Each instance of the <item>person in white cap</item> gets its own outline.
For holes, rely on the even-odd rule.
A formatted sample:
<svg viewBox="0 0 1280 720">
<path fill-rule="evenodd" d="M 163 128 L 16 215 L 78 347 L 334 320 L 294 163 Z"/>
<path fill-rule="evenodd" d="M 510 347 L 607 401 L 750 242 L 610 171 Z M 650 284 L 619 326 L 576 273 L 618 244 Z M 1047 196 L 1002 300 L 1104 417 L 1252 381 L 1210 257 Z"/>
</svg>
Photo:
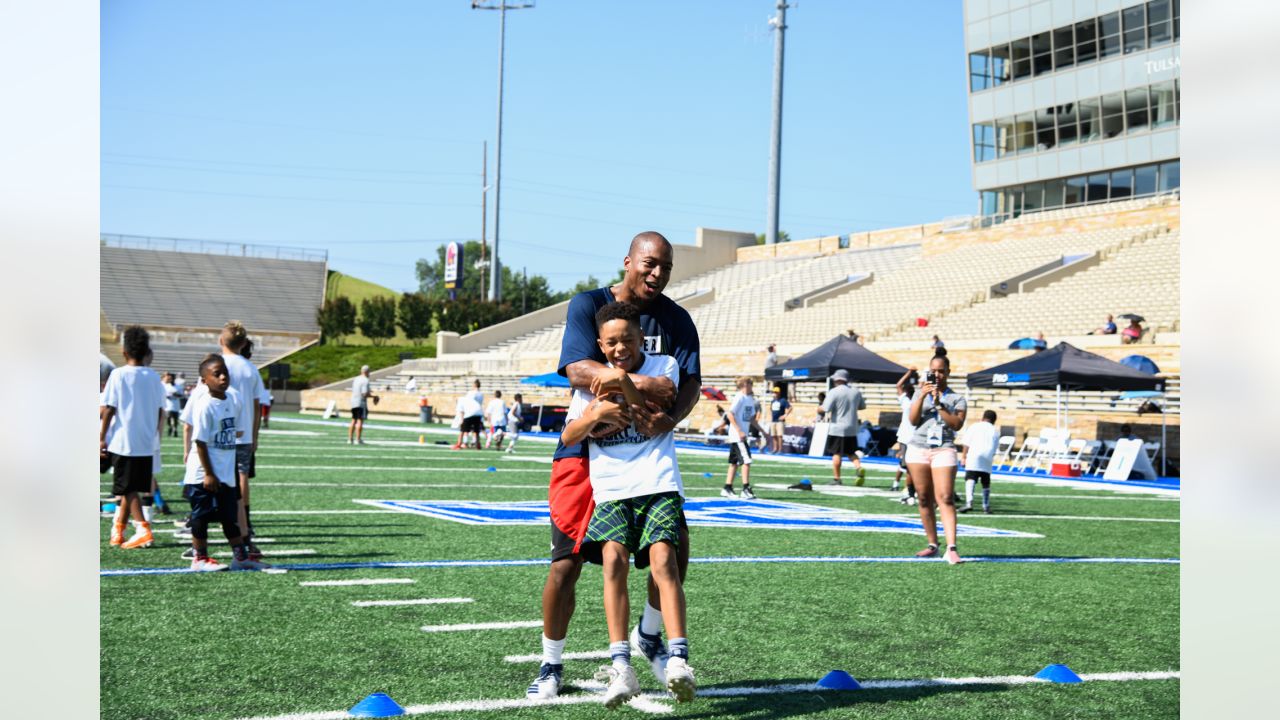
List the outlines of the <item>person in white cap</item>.
<svg viewBox="0 0 1280 720">
<path fill-rule="evenodd" d="M 841 477 L 842 456 L 848 456 L 852 460 L 858 477 L 856 485 L 863 485 L 865 475 L 857 449 L 857 436 L 858 424 L 857 411 L 865 409 L 865 401 L 860 391 L 848 385 L 849 377 L 847 370 L 839 369 L 833 373 L 831 378 L 833 385 L 822 405 L 822 410 L 825 418 L 830 425 L 824 453 L 832 456 L 833 477 L 832 484 L 838 485 L 842 484 Z"/>
<path fill-rule="evenodd" d="M 371 396 L 376 404 L 379 398 L 372 394 L 370 387 L 370 368 L 367 364 L 361 367 L 361 375 L 356 377 L 353 381 L 350 408 L 352 418 L 348 434 L 348 444 L 364 444 L 362 437 L 364 422 L 368 413 L 368 400 Z"/>
</svg>

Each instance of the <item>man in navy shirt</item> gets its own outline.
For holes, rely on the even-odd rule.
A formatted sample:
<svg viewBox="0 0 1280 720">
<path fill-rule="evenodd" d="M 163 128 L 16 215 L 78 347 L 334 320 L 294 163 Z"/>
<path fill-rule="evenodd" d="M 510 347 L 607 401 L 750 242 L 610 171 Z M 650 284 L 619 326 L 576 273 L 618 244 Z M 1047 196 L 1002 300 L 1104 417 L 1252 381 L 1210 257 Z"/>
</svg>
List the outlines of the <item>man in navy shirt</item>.
<svg viewBox="0 0 1280 720">
<path fill-rule="evenodd" d="M 644 232 L 634 237 L 624 262 L 625 275 L 619 284 L 580 293 L 569 302 L 558 370 L 574 387 L 593 392 L 596 378 L 607 366 L 598 345 L 594 315 L 599 308 L 614 301 L 632 303 L 640 309 L 645 353 L 673 355 L 681 372 L 678 392 L 669 379 L 631 375 L 633 381 L 649 403 L 646 408 L 633 408 L 629 414 L 603 420 L 622 424 L 634 422 L 638 431 L 651 436 L 668 432 L 692 410 L 701 393 L 698 333 L 687 311 L 662 294 L 671 276 L 673 251 L 670 243 L 658 232 Z M 583 565 L 579 546 L 594 508 L 586 443 L 570 446 L 556 445 L 549 491 L 552 528 L 552 564 L 543 592 L 543 654 L 539 677 L 527 688 L 529 699 L 556 698 L 562 681 L 564 640 L 575 605 L 575 587 Z M 667 652 L 662 640 L 658 593 L 650 579 L 649 598 L 642 621 L 631 633 L 631 645 L 648 659 L 663 686 Z M 682 581 L 686 573 L 689 553 L 687 527 L 682 529 L 677 555 Z"/>
</svg>

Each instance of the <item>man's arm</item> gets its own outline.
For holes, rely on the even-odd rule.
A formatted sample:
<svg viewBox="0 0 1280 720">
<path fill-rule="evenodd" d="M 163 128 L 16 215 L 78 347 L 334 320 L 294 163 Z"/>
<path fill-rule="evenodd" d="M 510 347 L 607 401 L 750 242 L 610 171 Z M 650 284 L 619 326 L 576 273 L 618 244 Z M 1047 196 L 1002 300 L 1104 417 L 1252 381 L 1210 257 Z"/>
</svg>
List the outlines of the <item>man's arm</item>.
<svg viewBox="0 0 1280 720">
<path fill-rule="evenodd" d="M 632 373 L 628 375 L 635 387 L 647 400 L 663 408 L 670 406 L 673 399 L 677 397 L 675 385 L 668 377 L 647 376 Z M 573 388 L 589 392 L 596 381 L 611 370 L 605 365 L 592 359 L 583 359 L 565 366 L 566 375 Z"/>
</svg>

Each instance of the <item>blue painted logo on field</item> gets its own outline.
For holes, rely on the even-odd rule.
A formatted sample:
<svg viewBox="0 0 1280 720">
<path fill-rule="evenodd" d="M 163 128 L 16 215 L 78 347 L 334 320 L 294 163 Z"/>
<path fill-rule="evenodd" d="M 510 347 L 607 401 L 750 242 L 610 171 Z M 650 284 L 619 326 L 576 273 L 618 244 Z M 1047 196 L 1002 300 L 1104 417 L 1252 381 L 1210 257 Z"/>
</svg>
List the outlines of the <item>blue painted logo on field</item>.
<svg viewBox="0 0 1280 720">
<path fill-rule="evenodd" d="M 822 530 L 919 534 L 922 530 L 918 520 L 894 516 L 862 514 L 854 511 L 773 500 L 748 501 L 714 498 L 685 500 L 684 510 L 690 526 L 705 527 L 762 528 L 793 530 Z M 550 522 L 548 504 L 544 501 L 503 502 L 456 501 L 355 500 L 362 504 L 471 525 L 546 525 Z M 985 527 L 958 525 L 957 535 L 968 537 L 999 537 L 1038 538 L 1042 535 Z"/>
</svg>

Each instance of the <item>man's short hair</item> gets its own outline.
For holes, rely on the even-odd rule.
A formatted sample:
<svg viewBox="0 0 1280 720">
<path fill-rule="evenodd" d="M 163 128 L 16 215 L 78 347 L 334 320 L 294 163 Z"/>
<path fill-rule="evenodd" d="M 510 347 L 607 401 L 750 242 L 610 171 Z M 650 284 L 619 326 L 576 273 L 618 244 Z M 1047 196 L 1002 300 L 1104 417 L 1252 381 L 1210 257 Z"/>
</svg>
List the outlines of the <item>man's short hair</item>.
<svg viewBox="0 0 1280 720">
<path fill-rule="evenodd" d="M 984 421 L 994 424 L 997 419 L 997 415 L 995 411 L 991 410 L 985 410 L 982 417 Z"/>
<path fill-rule="evenodd" d="M 753 383 L 753 378 L 746 376 L 741 376 L 735 379 L 735 386 L 738 388 L 742 388 L 749 383 Z"/>
<path fill-rule="evenodd" d="M 370 366 L 366 364 L 367 365 L 362 365 L 361 369 L 361 373 L 369 372 L 371 368 L 370 367 Z"/>
<path fill-rule="evenodd" d="M 122 336 L 122 350 L 127 356 L 140 362 L 150 353 L 149 334 L 144 328 L 138 325 L 132 325 L 125 329 Z"/>
<path fill-rule="evenodd" d="M 502 396 L 502 391 L 499 389 L 495 389 L 494 392 L 494 397 L 497 398 L 501 398 Z"/>
<path fill-rule="evenodd" d="M 615 320 L 623 320 L 637 329 L 640 327 L 640 312 L 635 306 L 624 302 L 612 302 L 600 308 L 595 315 L 595 320 L 597 329 L 601 328 L 605 323 Z"/>
</svg>

